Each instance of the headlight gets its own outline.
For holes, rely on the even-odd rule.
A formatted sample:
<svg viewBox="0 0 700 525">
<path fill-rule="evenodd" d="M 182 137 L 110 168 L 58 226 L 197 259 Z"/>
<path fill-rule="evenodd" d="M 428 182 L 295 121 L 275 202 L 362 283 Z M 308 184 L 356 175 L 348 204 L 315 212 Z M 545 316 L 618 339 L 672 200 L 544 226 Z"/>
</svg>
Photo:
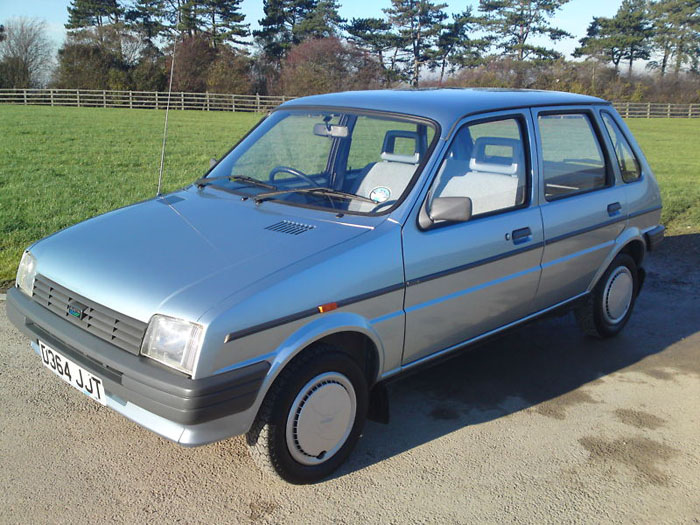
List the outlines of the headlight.
<svg viewBox="0 0 700 525">
<path fill-rule="evenodd" d="M 141 354 L 188 374 L 192 374 L 201 345 L 204 330 L 201 325 L 183 320 L 157 314 L 150 320 L 141 348 Z"/>
<path fill-rule="evenodd" d="M 25 251 L 19 265 L 16 278 L 16 286 L 29 296 L 32 296 L 33 289 L 36 272 L 36 259 L 29 251 Z"/>
</svg>

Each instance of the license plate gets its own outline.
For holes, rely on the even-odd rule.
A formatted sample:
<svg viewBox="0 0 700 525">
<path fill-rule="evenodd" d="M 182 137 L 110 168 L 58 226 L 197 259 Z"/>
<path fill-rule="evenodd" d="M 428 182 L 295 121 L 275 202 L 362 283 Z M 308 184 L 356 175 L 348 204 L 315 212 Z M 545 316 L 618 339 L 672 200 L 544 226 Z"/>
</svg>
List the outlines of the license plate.
<svg viewBox="0 0 700 525">
<path fill-rule="evenodd" d="M 102 380 L 69 359 L 48 346 L 39 340 L 39 345 L 43 364 L 63 380 L 101 404 L 106 406 L 106 399 Z"/>
</svg>

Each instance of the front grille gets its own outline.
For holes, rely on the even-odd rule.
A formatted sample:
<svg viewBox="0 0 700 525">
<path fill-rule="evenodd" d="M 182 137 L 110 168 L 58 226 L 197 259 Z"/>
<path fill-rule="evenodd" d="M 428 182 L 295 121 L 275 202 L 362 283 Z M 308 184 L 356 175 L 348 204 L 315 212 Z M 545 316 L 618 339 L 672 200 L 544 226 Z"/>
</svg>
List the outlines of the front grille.
<svg viewBox="0 0 700 525">
<path fill-rule="evenodd" d="M 61 317 L 100 338 L 116 346 L 133 354 L 139 354 L 141 343 L 146 330 L 147 324 L 119 313 L 72 292 L 41 275 L 37 275 L 35 279 L 32 297 L 35 301 Z M 69 314 L 69 307 L 76 313 L 80 313 L 79 317 Z"/>
</svg>

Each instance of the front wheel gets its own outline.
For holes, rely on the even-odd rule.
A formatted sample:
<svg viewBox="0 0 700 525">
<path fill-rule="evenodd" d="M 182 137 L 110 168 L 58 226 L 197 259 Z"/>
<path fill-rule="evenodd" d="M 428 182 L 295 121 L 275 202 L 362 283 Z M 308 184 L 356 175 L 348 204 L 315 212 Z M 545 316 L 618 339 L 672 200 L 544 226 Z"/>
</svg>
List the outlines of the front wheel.
<svg viewBox="0 0 700 525">
<path fill-rule="evenodd" d="M 366 418 L 368 402 L 368 388 L 365 376 L 352 358 L 328 345 L 317 345 L 288 366 L 279 376 L 268 393 L 255 422 L 246 437 L 252 457 L 263 470 L 274 472 L 287 481 L 299 484 L 315 482 L 328 476 L 344 462 L 359 438 Z"/>
<path fill-rule="evenodd" d="M 633 258 L 626 254 L 618 254 L 612 262 L 591 293 L 584 304 L 575 310 L 576 317 L 579 325 L 586 334 L 601 338 L 608 338 L 617 335 L 624 327 L 631 315 L 639 288 L 639 276 L 637 266 Z"/>
</svg>

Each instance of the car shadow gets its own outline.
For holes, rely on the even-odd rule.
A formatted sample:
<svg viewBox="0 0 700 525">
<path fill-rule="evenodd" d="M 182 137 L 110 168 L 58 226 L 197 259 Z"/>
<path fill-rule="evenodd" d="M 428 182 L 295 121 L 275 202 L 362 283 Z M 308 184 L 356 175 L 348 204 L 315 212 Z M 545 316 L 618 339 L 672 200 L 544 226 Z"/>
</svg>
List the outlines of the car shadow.
<svg viewBox="0 0 700 525">
<path fill-rule="evenodd" d="M 645 265 L 648 276 L 632 317 L 623 332 L 614 339 L 599 340 L 581 335 L 572 312 L 556 317 L 544 318 L 513 330 L 499 338 L 431 367 L 389 384 L 391 420 L 387 426 L 368 421 L 363 436 L 349 460 L 338 472 L 340 476 L 382 461 L 460 429 L 499 418 L 531 407 L 544 416 L 565 419 L 567 410 L 572 404 L 596 402 L 594 398 L 579 388 L 613 372 L 631 369 L 658 379 L 672 379 L 671 369 L 700 374 L 700 360 L 684 345 L 682 349 L 670 348 L 675 342 L 700 331 L 700 234 L 667 237 L 659 250 L 649 256 Z"/>
</svg>

